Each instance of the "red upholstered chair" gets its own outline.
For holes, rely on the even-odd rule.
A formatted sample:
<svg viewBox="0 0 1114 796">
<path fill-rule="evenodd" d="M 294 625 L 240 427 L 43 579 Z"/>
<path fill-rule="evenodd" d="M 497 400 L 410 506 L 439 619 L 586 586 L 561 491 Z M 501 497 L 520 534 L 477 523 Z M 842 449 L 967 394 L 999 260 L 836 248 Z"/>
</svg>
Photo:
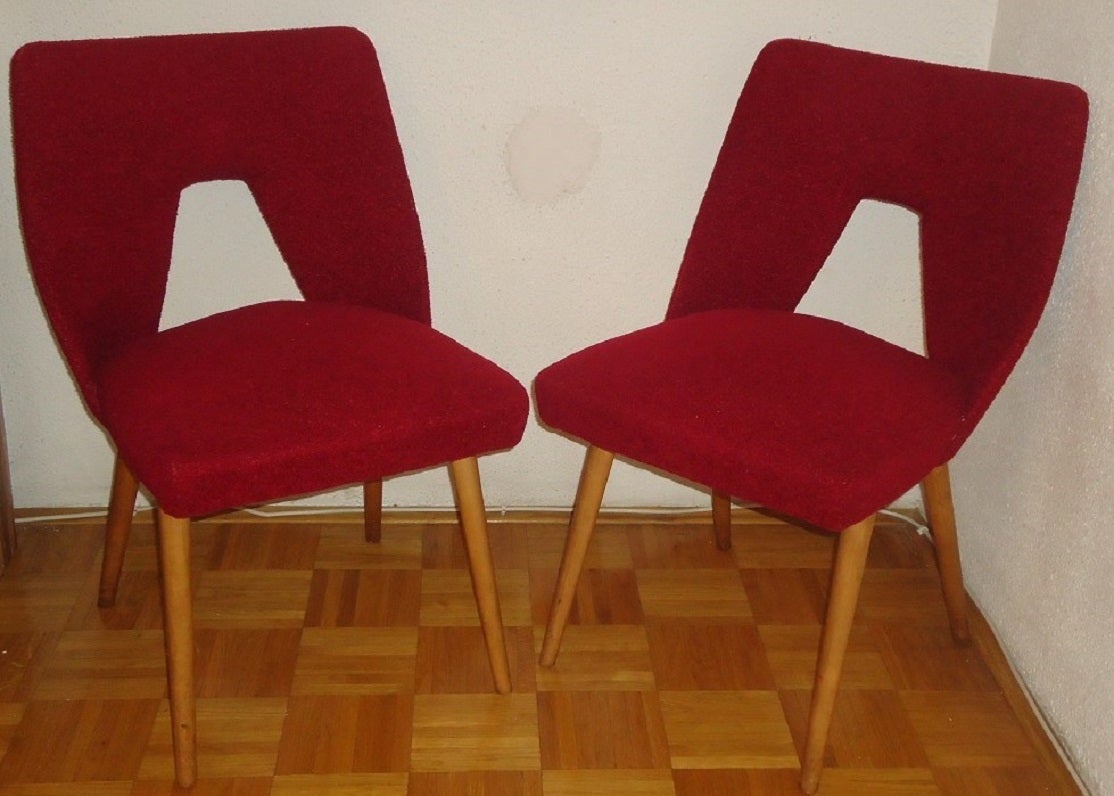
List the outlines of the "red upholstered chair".
<svg viewBox="0 0 1114 796">
<path fill-rule="evenodd" d="M 542 654 L 545 666 L 554 662 L 614 454 L 664 470 L 711 489 L 714 523 L 721 548 L 730 544 L 728 496 L 752 501 L 830 531 L 841 532 L 803 762 L 802 785 L 809 793 L 817 786 L 826 736 L 875 513 L 923 480 L 954 636 L 966 638 L 965 605 L 946 466 L 990 404 L 1030 337 L 1050 290 L 1071 211 L 1087 121 L 1087 98 L 1074 85 L 930 64 L 799 41 L 776 41 L 761 52 L 740 96 L 690 238 L 664 322 L 582 350 L 540 372 L 534 385 L 541 421 L 589 444 Z M 793 312 L 859 202 L 867 198 L 903 205 L 920 214 L 926 358 L 845 325 Z"/>
<path fill-rule="evenodd" d="M 364 482 L 367 536 L 377 538 L 382 478 L 450 462 L 496 689 L 509 691 L 510 679 L 490 556 L 476 456 L 513 446 L 522 434 L 529 405 L 525 389 L 502 369 L 431 328 L 425 258 L 418 217 L 373 45 L 356 29 L 322 29 L 28 44 L 12 59 L 11 88 L 18 196 L 28 257 L 50 324 L 90 412 L 117 447 L 100 603 L 113 604 L 138 484 L 144 485 L 157 505 L 177 779 L 184 786 L 196 776 L 188 517 Z M 180 191 L 194 182 L 238 179 L 247 183 L 305 300 L 270 302 L 236 309 L 159 332 Z"/>
</svg>

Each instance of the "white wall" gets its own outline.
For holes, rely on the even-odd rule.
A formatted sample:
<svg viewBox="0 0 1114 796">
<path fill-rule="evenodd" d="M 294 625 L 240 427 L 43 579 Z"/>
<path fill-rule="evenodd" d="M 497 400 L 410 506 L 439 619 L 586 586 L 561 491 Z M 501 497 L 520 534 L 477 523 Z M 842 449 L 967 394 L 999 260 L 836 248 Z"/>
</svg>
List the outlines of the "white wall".
<svg viewBox="0 0 1114 796">
<path fill-rule="evenodd" d="M 1114 682 L 1110 663 L 1114 656 L 1114 549 L 1110 535 L 1110 510 L 1114 503 L 1114 297 L 1114 207 L 1114 7 L 1106 0 L 1085 0 L 1054 4 L 1033 0 L 1001 0 L 991 63 L 997 69 L 1059 78 L 1081 84 L 1090 94 L 1091 116 L 1087 152 L 1068 243 L 1047 312 L 1017 370 L 952 468 L 962 548 L 969 588 L 996 630 L 1003 645 L 1093 793 L 1114 793 Z"/>
<path fill-rule="evenodd" d="M 987 65 L 997 0 L 861 0 L 857 2 L 741 0 L 715 2 L 570 0 L 562 3 L 487 0 L 464 3 L 336 1 L 232 4 L 222 0 L 57 0 L 47 3 L 23 0 L 0 4 L 0 54 L 5 64 L 17 45 L 30 40 L 352 23 L 369 34 L 379 49 L 409 166 L 428 248 L 434 324 L 504 365 L 525 383 L 548 362 L 591 342 L 659 320 L 704 186 L 739 88 L 761 44 L 778 36 L 802 37 L 960 65 Z M 0 146 L 0 372 L 17 506 L 99 505 L 105 502 L 112 455 L 105 438 L 87 419 L 55 349 L 30 286 L 17 228 L 10 149 Z M 178 321 L 218 309 L 225 303 L 287 295 L 292 288 L 245 193 L 233 184 L 192 188 L 183 201 L 167 311 Z M 894 208 L 863 207 L 837 250 L 836 261 L 808 297 L 808 310 L 854 322 L 908 347 L 919 348 L 916 221 Z M 492 506 L 569 505 L 583 449 L 532 424 L 518 449 L 484 461 L 485 491 Z M 588 154 L 577 174 L 533 175 L 558 187 L 569 177 L 571 190 L 545 202 L 516 194 L 506 163 L 507 141 L 526 119 L 541 123 L 543 143 L 548 119 L 569 121 L 574 151 Z M 707 505 L 705 497 L 673 482 L 620 465 L 607 492 L 609 505 Z M 414 506 L 448 505 L 451 501 L 443 471 L 393 480 L 387 485 L 386 502 Z M 351 492 L 319 497 L 324 504 L 356 503 Z M 517 176 L 530 179 L 529 142 Z M 7 139 L 8 116 L 2 115 L 0 139 Z M 559 125 L 558 143 L 570 143 Z"/>
</svg>

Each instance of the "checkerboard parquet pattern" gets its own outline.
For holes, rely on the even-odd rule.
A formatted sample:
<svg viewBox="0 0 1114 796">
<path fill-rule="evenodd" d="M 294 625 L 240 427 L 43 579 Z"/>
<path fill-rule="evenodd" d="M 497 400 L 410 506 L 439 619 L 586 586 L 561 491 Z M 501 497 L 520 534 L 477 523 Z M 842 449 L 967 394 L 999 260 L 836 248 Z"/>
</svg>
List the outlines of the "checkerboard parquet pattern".
<svg viewBox="0 0 1114 796">
<path fill-rule="evenodd" d="M 196 638 L 200 794 L 503 794 L 672 796 L 795 793 L 834 539 L 748 512 L 737 512 L 733 551 L 717 551 L 708 518 L 604 518 L 595 534 L 557 666 L 542 670 L 536 663 L 566 529 L 561 518 L 527 514 L 491 523 L 492 543 L 514 683 L 512 695 L 495 695 L 458 529 L 447 515 L 389 516 L 379 545 L 365 543 L 358 519 L 263 521 L 232 517 L 196 523 L 192 551 Z M 151 524 L 137 521 L 115 608 L 96 608 L 101 532 L 96 520 L 22 527 L 20 551 L 0 581 L 0 793 L 111 796 L 174 793 L 155 550 Z M 821 794 L 1054 794 L 1079 792 L 1023 703 L 986 625 L 976 616 L 976 646 L 952 645 L 930 546 L 905 523 L 884 520 L 877 526 L 831 732 Z"/>
</svg>

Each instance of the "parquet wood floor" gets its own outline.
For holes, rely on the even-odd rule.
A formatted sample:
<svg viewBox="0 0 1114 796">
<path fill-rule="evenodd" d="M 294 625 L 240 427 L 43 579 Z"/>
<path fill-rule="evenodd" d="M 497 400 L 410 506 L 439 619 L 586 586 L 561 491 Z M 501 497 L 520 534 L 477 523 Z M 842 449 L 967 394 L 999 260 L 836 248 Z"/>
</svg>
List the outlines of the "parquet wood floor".
<svg viewBox="0 0 1114 796">
<path fill-rule="evenodd" d="M 366 544 L 357 517 L 263 522 L 236 516 L 196 523 L 193 550 L 200 764 L 195 794 L 375 794 L 381 796 L 479 794 L 682 796 L 797 793 L 798 767 L 833 548 L 833 538 L 739 511 L 732 552 L 717 551 L 708 519 L 603 518 L 595 535 L 557 667 L 542 670 L 536 663 L 565 532 L 563 519 L 538 515 L 492 517 L 491 535 L 514 682 L 512 695 L 495 695 L 457 529 L 449 515 L 388 515 L 380 545 Z M 96 608 L 101 532 L 95 520 L 21 527 L 19 552 L 0 581 L 0 794 L 23 795 L 143 796 L 174 793 L 154 540 L 150 523 L 137 522 L 115 608 Z M 984 620 L 974 615 L 975 645 L 958 649 L 951 640 L 929 544 L 904 523 L 883 520 L 875 535 L 832 728 L 820 794 L 1059 794 L 1080 792 L 1024 701 Z"/>
</svg>

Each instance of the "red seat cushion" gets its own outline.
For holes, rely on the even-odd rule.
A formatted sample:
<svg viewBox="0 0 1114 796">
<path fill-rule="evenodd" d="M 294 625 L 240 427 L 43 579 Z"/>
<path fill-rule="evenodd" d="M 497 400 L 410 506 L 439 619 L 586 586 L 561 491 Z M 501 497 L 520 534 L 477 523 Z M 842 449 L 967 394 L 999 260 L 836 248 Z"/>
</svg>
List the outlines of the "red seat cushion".
<svg viewBox="0 0 1114 796">
<path fill-rule="evenodd" d="M 965 436 L 963 391 L 952 374 L 923 357 L 837 322 L 796 313 L 764 310 L 714 310 L 681 317 L 593 346 L 553 364 L 536 376 L 535 400 L 542 422 L 606 449 L 831 530 L 842 530 L 905 493 L 931 468 L 947 460 Z"/>
<path fill-rule="evenodd" d="M 284 301 L 242 307 L 131 342 L 98 366 L 96 377 L 102 421 L 125 460 L 167 513 L 185 517 L 356 483 L 510 447 L 521 438 L 529 403 L 523 386 L 500 368 L 426 325 L 374 309 L 337 303 Z"/>
</svg>

